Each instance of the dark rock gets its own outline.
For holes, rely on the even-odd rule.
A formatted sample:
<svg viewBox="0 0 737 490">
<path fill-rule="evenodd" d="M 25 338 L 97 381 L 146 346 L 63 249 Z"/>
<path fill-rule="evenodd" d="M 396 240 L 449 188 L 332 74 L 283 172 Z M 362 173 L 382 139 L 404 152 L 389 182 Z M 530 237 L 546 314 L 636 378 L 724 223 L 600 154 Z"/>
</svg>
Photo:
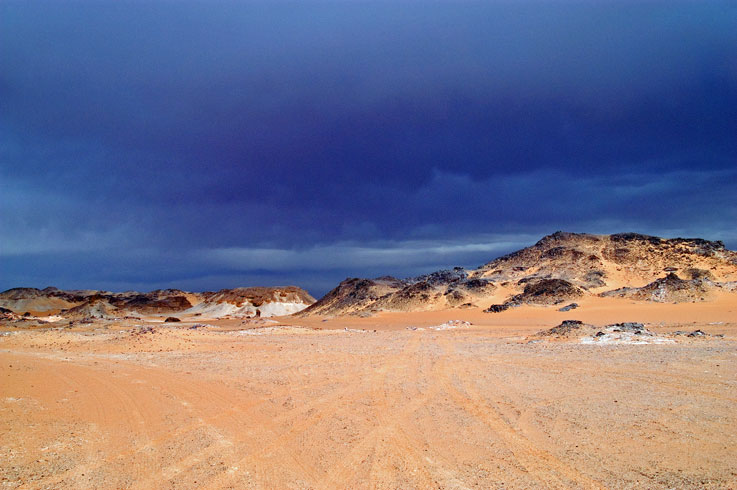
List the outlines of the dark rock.
<svg viewBox="0 0 737 490">
<path fill-rule="evenodd" d="M 183 295 L 176 295 L 165 297 L 155 297 L 153 292 L 146 294 L 139 294 L 129 299 L 121 300 L 113 300 L 113 304 L 118 307 L 123 309 L 143 312 L 156 313 L 183 311 L 193 306 L 189 300 Z"/>
<path fill-rule="evenodd" d="M 463 268 L 456 268 L 452 270 L 442 270 L 434 272 L 430 274 L 420 276 L 407 280 L 410 282 L 425 283 L 430 286 L 440 286 L 455 283 L 467 279 L 467 274 Z"/>
<path fill-rule="evenodd" d="M 560 279 L 540 279 L 533 281 L 531 280 L 525 287 L 523 293 L 513 296 L 510 300 L 519 303 L 542 304 L 553 304 L 564 301 L 571 298 L 577 298 L 583 296 L 583 291 L 579 288 L 566 280 Z"/>
<path fill-rule="evenodd" d="M 564 337 L 569 335 L 582 329 L 587 326 L 582 321 L 574 320 L 564 320 L 561 324 L 548 330 L 539 332 L 538 335 L 547 336 L 551 336 Z"/>
<path fill-rule="evenodd" d="M 178 322 L 182 321 L 179 318 L 175 317 L 168 317 L 165 319 L 165 323 Z"/>
<path fill-rule="evenodd" d="M 563 312 L 570 311 L 570 310 L 578 308 L 580 306 L 576 303 L 570 303 L 570 304 L 563 307 L 558 310 L 559 311 Z"/>
<path fill-rule="evenodd" d="M 582 259 L 586 255 L 582 252 L 574 248 L 560 246 L 549 249 L 541 254 L 541 259 L 566 259 L 574 262 Z"/>
<path fill-rule="evenodd" d="M 615 242 L 632 242 L 630 241 L 639 242 L 645 242 L 649 243 L 653 245 L 660 245 L 663 240 L 658 237 L 646 235 L 635 233 L 620 233 L 611 235 L 611 240 Z"/>
<path fill-rule="evenodd" d="M 693 280 L 710 281 L 714 280 L 713 274 L 709 271 L 704 269 L 694 268 L 689 268 L 684 271 L 685 275 Z"/>
<path fill-rule="evenodd" d="M 465 280 L 459 283 L 459 286 L 470 291 L 478 292 L 482 292 L 495 287 L 491 281 L 484 279 L 480 279 L 477 278 Z"/>
<path fill-rule="evenodd" d="M 510 307 L 509 305 L 505 303 L 506 304 L 493 304 L 483 312 L 495 313 L 498 313 L 506 310 Z"/>
<path fill-rule="evenodd" d="M 636 334 L 640 334 L 644 331 L 646 331 L 644 324 L 640 323 L 632 322 L 624 322 L 620 323 L 608 325 L 604 328 L 611 328 L 615 332 L 627 332 Z"/>
<path fill-rule="evenodd" d="M 606 284 L 603 280 L 603 277 L 605 277 L 605 273 L 599 270 L 595 270 L 587 273 L 584 277 L 585 285 L 590 288 L 594 288 L 606 286 Z"/>
</svg>

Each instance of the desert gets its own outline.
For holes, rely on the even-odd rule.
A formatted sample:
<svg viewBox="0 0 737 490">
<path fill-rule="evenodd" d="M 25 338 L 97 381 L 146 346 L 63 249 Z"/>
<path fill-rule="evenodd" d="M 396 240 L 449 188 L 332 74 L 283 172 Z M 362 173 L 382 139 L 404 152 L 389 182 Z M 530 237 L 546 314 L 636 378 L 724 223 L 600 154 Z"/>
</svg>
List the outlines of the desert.
<svg viewBox="0 0 737 490">
<path fill-rule="evenodd" d="M 737 1 L 457 0 L 198 0 L 94 1 L 0 0 L 0 490 L 348 489 L 353 490 L 572 489 L 737 490 Z"/>
<path fill-rule="evenodd" d="M 602 235 L 556 233 L 525 249 L 468 271 L 456 269 L 408 279 L 347 280 L 317 301 L 299 288 L 246 288 L 208 293 L 173 291 L 134 294 L 93 291 L 17 290 L 1 294 L 4 316 L 0 330 L 0 478 L 3 488 L 449 488 L 735 488 L 737 481 L 737 299 L 733 285 L 737 275 L 736 254 L 715 241 L 663 239 L 632 234 Z M 299 312 L 284 316 L 284 304 L 298 304 Z M 490 305 L 508 305 L 496 313 Z"/>
</svg>

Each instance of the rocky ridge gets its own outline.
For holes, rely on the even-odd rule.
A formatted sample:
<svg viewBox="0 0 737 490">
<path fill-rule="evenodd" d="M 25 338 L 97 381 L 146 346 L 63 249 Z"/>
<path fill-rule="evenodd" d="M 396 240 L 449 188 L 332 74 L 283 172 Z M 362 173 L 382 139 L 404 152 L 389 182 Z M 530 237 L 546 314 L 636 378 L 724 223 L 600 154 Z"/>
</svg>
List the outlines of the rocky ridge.
<svg viewBox="0 0 737 490">
<path fill-rule="evenodd" d="M 634 233 L 603 235 L 557 232 L 543 238 L 534 245 L 496 259 L 473 270 L 455 268 L 413 278 L 401 279 L 386 277 L 374 279 L 348 278 L 320 300 L 299 314 L 304 315 L 368 315 L 381 311 L 415 311 L 484 306 L 493 303 L 486 311 L 497 312 L 525 304 L 544 306 L 555 305 L 592 295 L 627 298 L 644 301 L 708 301 L 716 291 L 734 291 L 737 278 L 737 252 L 727 250 L 722 242 L 699 239 L 676 238 L 668 239 Z"/>
<path fill-rule="evenodd" d="M 43 289 L 29 288 L 16 288 L 0 293 L 0 307 L 19 315 L 28 312 L 36 316 L 59 315 L 69 319 L 100 318 L 148 315 L 165 315 L 177 313 L 188 313 L 217 318 L 224 316 L 269 316 L 293 313 L 307 307 L 315 301 L 305 290 L 294 286 L 225 289 L 215 292 L 192 293 L 176 289 L 157 290 L 145 293 L 132 291 L 124 292 L 114 292 L 90 290 L 74 290 L 66 291 L 51 287 Z"/>
<path fill-rule="evenodd" d="M 369 314 L 379 311 L 417 311 L 461 307 L 471 307 L 477 302 L 490 295 L 496 288 L 492 281 L 482 278 L 471 278 L 463 268 L 458 267 L 451 270 L 443 270 L 413 278 L 399 279 L 388 276 L 375 279 L 347 278 L 320 300 L 299 314 L 304 315 L 325 314 L 332 315 L 351 314 L 362 315 Z"/>
</svg>

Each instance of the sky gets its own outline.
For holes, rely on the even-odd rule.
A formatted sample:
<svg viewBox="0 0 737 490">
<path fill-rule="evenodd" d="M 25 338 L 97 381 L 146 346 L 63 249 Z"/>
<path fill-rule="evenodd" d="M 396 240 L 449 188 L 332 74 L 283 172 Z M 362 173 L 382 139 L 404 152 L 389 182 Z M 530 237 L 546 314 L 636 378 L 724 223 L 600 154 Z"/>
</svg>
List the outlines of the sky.
<svg viewBox="0 0 737 490">
<path fill-rule="evenodd" d="M 475 267 L 558 230 L 597 233 L 637 232 L 668 237 L 704 237 L 737 248 L 737 1 L 461 1 L 455 0 L 335 1 L 0 1 L 0 289 L 23 286 L 121 290 L 167 288 L 210 290 L 240 286 L 299 284 L 318 298 L 346 277 L 409 276 L 455 266 Z"/>
</svg>

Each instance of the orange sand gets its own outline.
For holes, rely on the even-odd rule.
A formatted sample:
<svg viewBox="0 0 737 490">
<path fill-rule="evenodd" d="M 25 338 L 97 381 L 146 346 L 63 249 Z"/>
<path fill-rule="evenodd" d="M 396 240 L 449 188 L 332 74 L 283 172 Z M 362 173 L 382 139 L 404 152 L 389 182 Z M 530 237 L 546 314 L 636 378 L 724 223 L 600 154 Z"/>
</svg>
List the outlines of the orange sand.
<svg viewBox="0 0 737 490">
<path fill-rule="evenodd" d="M 577 310 L 561 313 L 552 308 L 525 307 L 491 315 L 476 309 L 423 313 L 383 314 L 370 318 L 281 318 L 282 323 L 310 327 L 250 329 L 239 320 L 201 321 L 215 326 L 190 330 L 191 323 L 154 325 L 155 333 L 138 333 L 133 321 L 85 325 L 65 330 L 43 329 L 25 331 L 3 326 L 0 346 L 0 487 L 13 489 L 164 488 L 737 488 L 737 305 L 734 294 L 710 303 L 674 305 L 634 304 L 613 299 L 587 298 Z M 590 346 L 567 342 L 526 343 L 525 336 L 569 318 L 597 324 L 625 321 L 645 321 L 664 331 L 691 327 L 727 335 L 724 339 L 681 340 L 669 345 Z M 409 331 L 405 327 L 436 325 L 451 319 L 472 321 L 468 329 Z"/>
</svg>

